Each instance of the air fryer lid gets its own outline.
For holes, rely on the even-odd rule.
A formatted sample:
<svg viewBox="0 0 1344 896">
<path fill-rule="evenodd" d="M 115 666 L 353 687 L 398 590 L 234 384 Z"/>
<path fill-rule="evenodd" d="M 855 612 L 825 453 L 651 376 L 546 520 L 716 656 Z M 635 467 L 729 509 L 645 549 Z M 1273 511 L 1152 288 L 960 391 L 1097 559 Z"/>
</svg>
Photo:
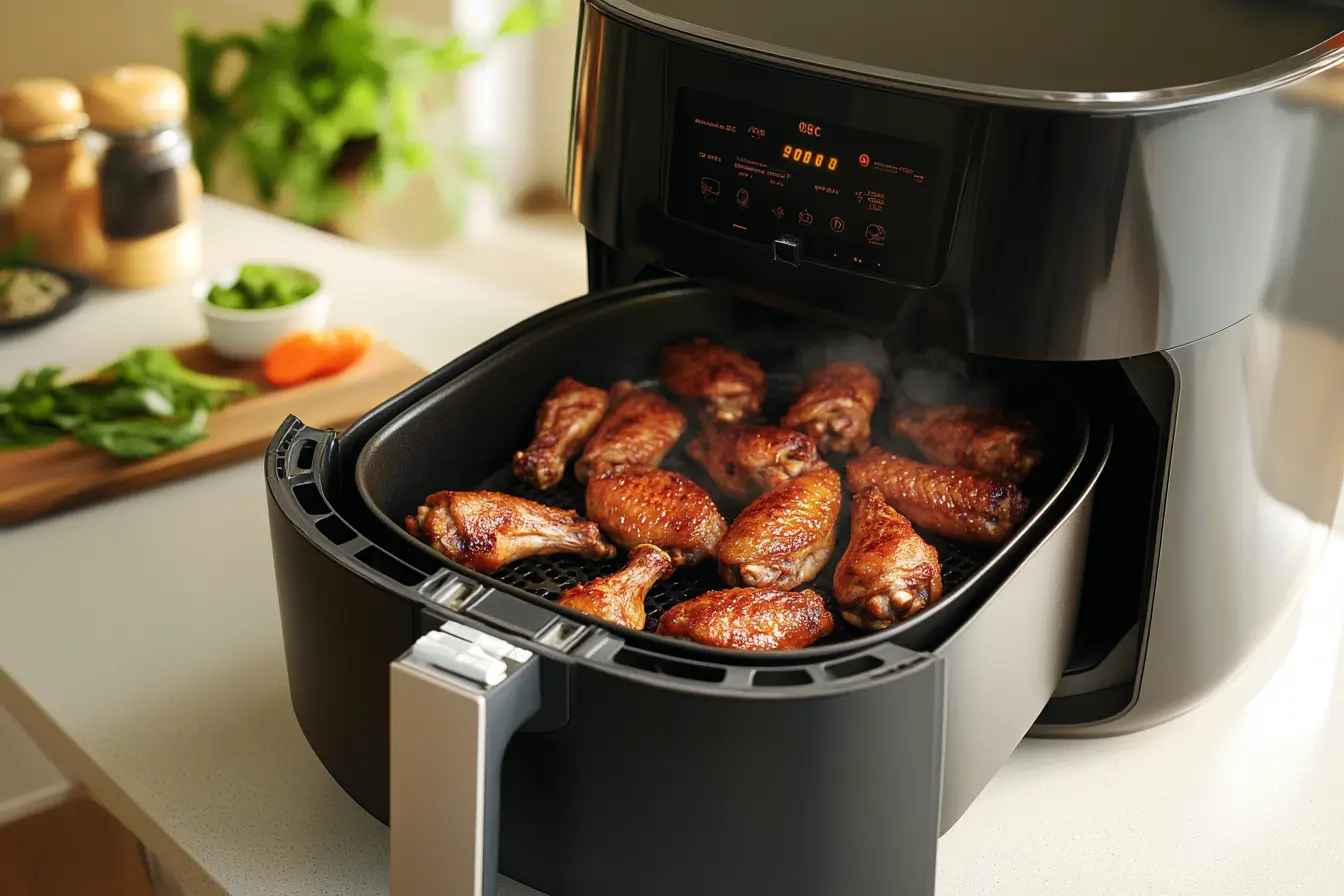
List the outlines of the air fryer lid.
<svg viewBox="0 0 1344 896">
<path fill-rule="evenodd" d="M 665 29 L 686 33 L 706 41 L 850 71 L 860 71 L 900 83 L 936 85 L 987 96 L 1033 93 L 1042 101 L 1069 100 L 1071 95 L 1166 91 L 1242 78 L 1254 72 L 1304 68 L 1339 51 L 1344 9 L 1326 0 L 1140 0 L 1094 3 L 1066 0 L 831 0 L 825 4 L 760 0 L 595 0 L 596 5 Z"/>
</svg>

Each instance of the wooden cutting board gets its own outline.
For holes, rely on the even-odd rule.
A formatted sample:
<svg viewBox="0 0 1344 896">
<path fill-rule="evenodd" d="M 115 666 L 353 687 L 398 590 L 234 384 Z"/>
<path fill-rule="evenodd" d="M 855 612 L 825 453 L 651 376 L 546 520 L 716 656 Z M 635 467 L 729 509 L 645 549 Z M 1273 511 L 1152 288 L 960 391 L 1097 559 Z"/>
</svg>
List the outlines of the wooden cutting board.
<svg viewBox="0 0 1344 896">
<path fill-rule="evenodd" d="M 131 463 L 65 438 L 45 447 L 0 452 L 0 526 L 20 523 L 61 509 L 88 504 L 253 457 L 261 457 L 285 417 L 292 413 L 314 428 L 343 428 L 377 405 L 425 376 L 426 371 L 385 343 L 375 343 L 357 364 L 337 375 L 278 390 L 264 381 L 259 363 L 232 362 L 215 355 L 204 342 L 174 350 L 182 365 L 201 372 L 249 380 L 259 385 L 259 394 L 237 400 L 231 405 L 210 415 L 206 425 L 210 436 L 187 448 Z"/>
</svg>

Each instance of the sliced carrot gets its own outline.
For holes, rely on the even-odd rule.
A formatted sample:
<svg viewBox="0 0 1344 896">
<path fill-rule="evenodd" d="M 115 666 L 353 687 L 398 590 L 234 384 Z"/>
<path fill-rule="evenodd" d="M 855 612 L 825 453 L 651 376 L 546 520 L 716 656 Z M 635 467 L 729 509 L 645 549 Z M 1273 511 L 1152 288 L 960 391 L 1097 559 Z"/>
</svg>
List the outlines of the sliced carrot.
<svg viewBox="0 0 1344 896">
<path fill-rule="evenodd" d="M 317 375 L 326 359 L 325 349 L 319 333 L 301 332 L 283 338 L 270 349 L 263 360 L 263 373 L 268 382 L 279 387 L 297 384 Z"/>
<path fill-rule="evenodd" d="M 322 376 L 335 374 L 348 368 L 360 360 L 373 344 L 372 334 L 363 328 L 353 327 L 346 327 L 325 332 L 325 361 L 318 374 Z"/>
<path fill-rule="evenodd" d="M 345 327 L 327 331 L 295 333 L 281 340 L 270 349 L 263 361 L 263 374 L 269 383 L 279 386 L 294 385 L 316 377 L 328 376 L 343 371 L 357 362 L 372 347 L 373 335 L 363 328 Z"/>
</svg>

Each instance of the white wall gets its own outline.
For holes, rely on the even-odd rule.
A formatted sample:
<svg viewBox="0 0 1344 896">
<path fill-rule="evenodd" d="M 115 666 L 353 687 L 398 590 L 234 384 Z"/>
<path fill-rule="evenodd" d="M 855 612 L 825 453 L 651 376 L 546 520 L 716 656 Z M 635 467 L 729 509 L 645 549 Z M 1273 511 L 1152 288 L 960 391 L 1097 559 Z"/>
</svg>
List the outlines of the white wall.
<svg viewBox="0 0 1344 896">
<path fill-rule="evenodd" d="M 133 61 L 180 67 L 173 17 L 185 13 L 206 31 L 253 28 L 265 18 L 289 19 L 299 7 L 298 0 L 6 0 L 0 19 L 0 85 L 26 76 L 49 75 L 80 81 L 109 66 Z M 535 188 L 563 189 L 578 0 L 567 0 L 568 13 L 564 22 L 541 34 L 511 41 L 464 76 L 460 97 L 464 126 L 475 142 L 488 147 L 498 172 L 504 208 Z M 431 244 L 443 236 L 446 223 L 433 190 L 421 182 L 394 204 L 374 206 L 361 233 L 374 243 Z M 452 26 L 469 33 L 492 30 L 512 0 L 381 0 L 382 13 L 432 28 Z M 479 204 L 472 221 L 488 224 L 497 209 Z M 243 199 L 238 187 L 225 184 L 221 191 L 232 198 Z"/>
</svg>

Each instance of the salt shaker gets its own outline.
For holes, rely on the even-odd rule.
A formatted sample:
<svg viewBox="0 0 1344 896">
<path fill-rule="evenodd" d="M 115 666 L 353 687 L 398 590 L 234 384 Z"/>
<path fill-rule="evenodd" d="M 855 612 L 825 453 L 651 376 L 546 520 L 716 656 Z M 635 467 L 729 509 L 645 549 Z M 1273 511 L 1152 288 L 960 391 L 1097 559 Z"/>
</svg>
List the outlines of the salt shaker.
<svg viewBox="0 0 1344 896">
<path fill-rule="evenodd" d="M 152 65 L 122 66 L 93 78 L 83 89 L 83 99 L 90 126 L 108 141 L 98 167 L 101 224 L 108 255 L 99 279 L 107 286 L 122 288 L 150 287 L 179 281 L 197 273 L 201 263 L 200 202 L 202 190 L 200 175 L 192 159 L 192 145 L 182 126 L 187 112 L 186 87 L 180 76 L 168 69 Z"/>
</svg>

